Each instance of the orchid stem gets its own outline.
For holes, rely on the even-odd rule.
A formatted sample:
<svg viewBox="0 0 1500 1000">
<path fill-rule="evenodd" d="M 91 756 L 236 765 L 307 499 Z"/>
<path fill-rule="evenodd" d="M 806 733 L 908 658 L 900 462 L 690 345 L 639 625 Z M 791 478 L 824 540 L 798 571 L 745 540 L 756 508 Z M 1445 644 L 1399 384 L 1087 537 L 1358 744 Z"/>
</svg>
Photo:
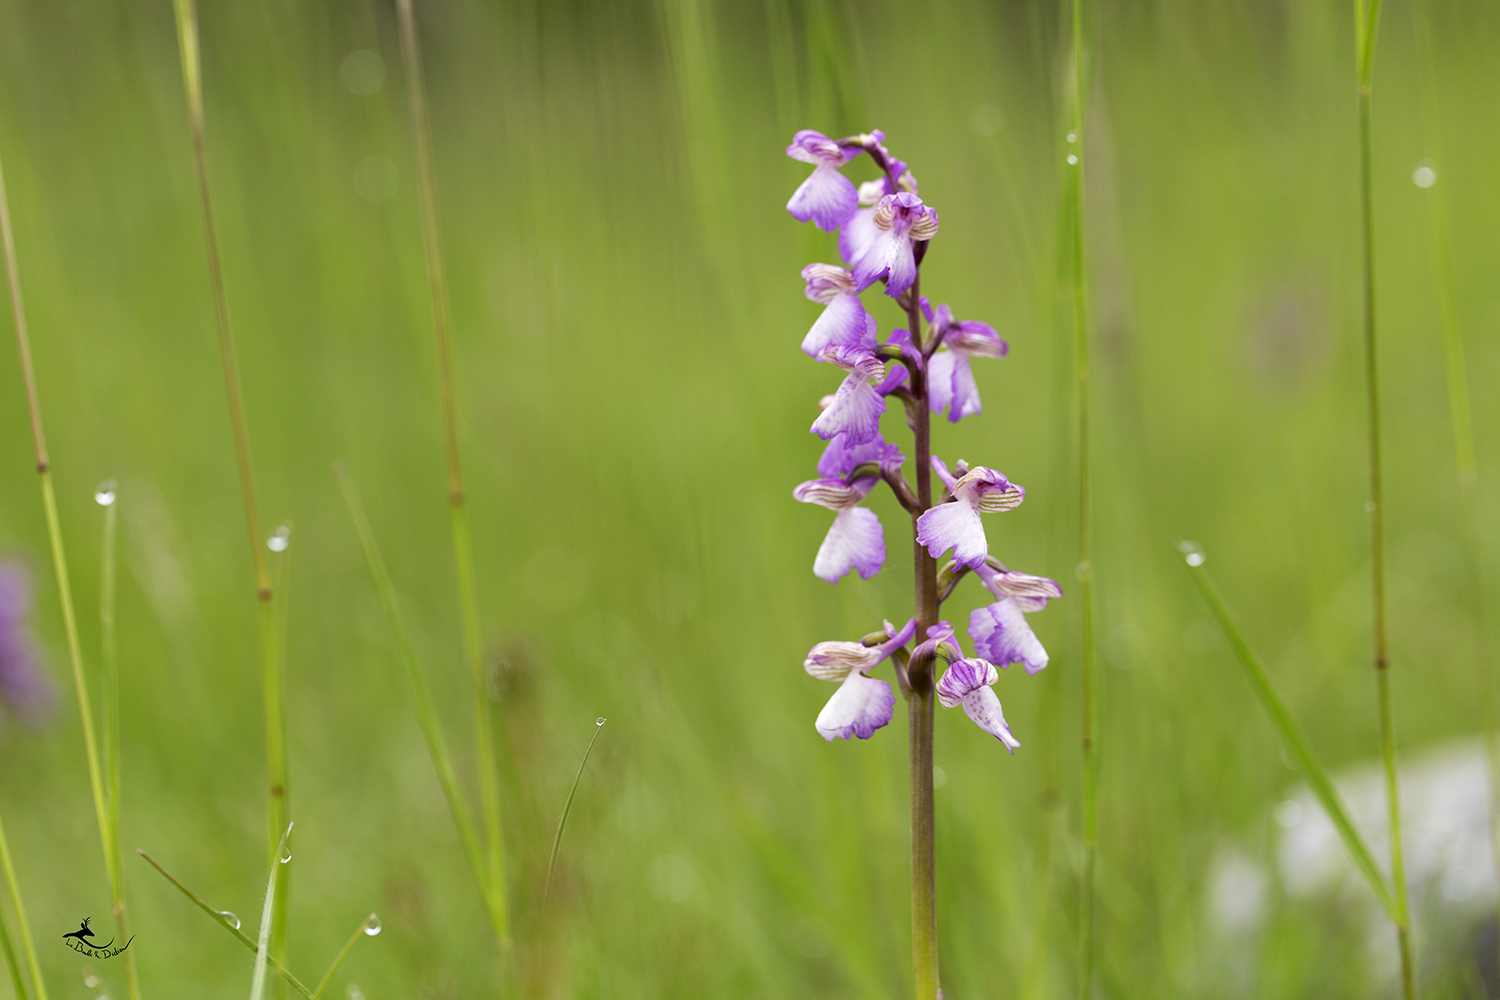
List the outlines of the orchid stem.
<svg viewBox="0 0 1500 1000">
<path fill-rule="evenodd" d="M 52 559 L 68 647 L 72 678 L 79 709 L 95 812 L 106 869 L 110 878 L 112 902 L 119 931 L 128 941 L 123 882 L 111 848 L 111 822 L 83 662 L 60 523 L 49 462 L 23 304 L 15 246 L 3 175 L 0 169 L 0 242 L 3 248 L 14 323 Z M 133 956 L 127 951 L 124 956 L 130 1000 L 140 1000 Z M 22 932 L 29 943 L 29 932 L 23 920 Z M 45 998 L 38 978 L 38 1000 Z"/>
<path fill-rule="evenodd" d="M 1096 735 L 1098 684 L 1094 634 L 1094 583 L 1091 556 L 1090 357 L 1087 318 L 1084 228 L 1084 128 L 1083 113 L 1086 91 L 1086 69 L 1083 39 L 1082 0 L 1072 0 L 1072 58 L 1074 73 L 1071 131 L 1067 145 L 1072 208 L 1071 231 L 1074 322 L 1076 342 L 1079 514 L 1079 559 L 1077 567 L 1081 617 L 1082 793 L 1083 861 L 1080 922 L 1080 996 L 1086 1000 L 1091 995 L 1094 961 L 1095 909 L 1094 883 L 1096 870 L 1099 750 Z"/>
<path fill-rule="evenodd" d="M 412 0 L 396 0 L 417 170 L 425 262 L 428 274 L 437 357 L 452 532 L 460 597 L 465 647 L 471 674 L 478 778 L 485 842 L 487 866 L 483 882 L 490 910 L 495 917 L 497 939 L 502 950 L 508 946 L 510 937 L 505 887 L 503 837 L 487 687 L 485 681 L 472 546 L 459 447 L 448 302 L 437 211 L 428 111 Z"/>
<path fill-rule="evenodd" d="M 210 281 L 214 303 L 220 353 L 259 607 L 259 626 L 265 731 L 268 807 L 267 811 L 268 853 L 274 865 L 282 833 L 291 825 L 284 719 L 284 698 L 277 654 L 276 625 L 271 582 L 256 495 L 246 415 L 213 212 L 204 141 L 204 120 L 198 26 L 194 0 L 174 0 L 176 21 L 195 167 L 199 190 Z M 291 871 L 286 869 L 287 884 L 277 899 L 272 937 L 277 942 L 276 957 L 282 958 Z"/>
<path fill-rule="evenodd" d="M 935 1000 L 939 990 L 935 874 L 935 815 L 933 794 L 934 664 L 930 658 L 925 662 L 912 661 L 909 665 L 909 776 L 911 788 L 911 858 L 914 984 L 917 1000 Z M 936 562 L 922 543 L 916 540 L 919 516 L 932 506 L 930 419 L 929 395 L 925 377 L 913 373 L 913 394 L 915 398 L 914 440 L 917 510 L 912 512 L 914 545 L 915 595 L 919 641 L 940 617 Z M 918 275 L 906 297 L 912 343 L 920 352 L 923 348 Z"/>
<path fill-rule="evenodd" d="M 1410 913 L 1405 873 L 1396 750 L 1390 684 L 1387 637 L 1381 430 L 1375 291 L 1375 253 L 1372 188 L 1371 83 L 1374 53 L 1379 22 L 1380 0 L 1355 0 L 1357 74 L 1356 89 L 1359 122 L 1365 367 L 1370 488 L 1374 664 L 1377 682 L 1379 728 L 1391 840 L 1391 874 L 1398 916 L 1396 921 L 1403 990 L 1406 1000 L 1415 997 L 1413 958 L 1410 939 Z"/>
</svg>

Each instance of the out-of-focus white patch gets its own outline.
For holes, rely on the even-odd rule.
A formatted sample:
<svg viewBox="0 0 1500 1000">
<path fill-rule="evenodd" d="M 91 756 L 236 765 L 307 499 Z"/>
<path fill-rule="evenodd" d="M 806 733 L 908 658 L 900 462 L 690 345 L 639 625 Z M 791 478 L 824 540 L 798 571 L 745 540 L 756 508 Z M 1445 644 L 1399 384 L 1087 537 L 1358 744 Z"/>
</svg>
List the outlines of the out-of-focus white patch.
<svg viewBox="0 0 1500 1000">
<path fill-rule="evenodd" d="M 1426 925 L 1476 922 L 1493 912 L 1500 887 L 1497 882 L 1489 823 L 1489 779 L 1483 743 L 1476 738 L 1404 755 L 1399 772 L 1405 860 L 1415 923 L 1420 934 Z M 1376 979 L 1389 980 L 1399 973 L 1389 924 L 1369 887 L 1351 862 L 1346 847 L 1322 807 L 1304 785 L 1298 785 L 1267 806 L 1276 869 L 1273 873 L 1234 846 L 1222 846 L 1210 867 L 1205 904 L 1217 930 L 1233 940 L 1255 931 L 1264 920 L 1267 890 L 1275 877 L 1292 905 L 1315 896 L 1340 895 L 1363 901 L 1367 919 L 1371 966 Z M 1383 870 L 1389 868 L 1390 838 L 1383 769 L 1376 760 L 1334 774 L 1334 781 L 1353 821 Z"/>
</svg>

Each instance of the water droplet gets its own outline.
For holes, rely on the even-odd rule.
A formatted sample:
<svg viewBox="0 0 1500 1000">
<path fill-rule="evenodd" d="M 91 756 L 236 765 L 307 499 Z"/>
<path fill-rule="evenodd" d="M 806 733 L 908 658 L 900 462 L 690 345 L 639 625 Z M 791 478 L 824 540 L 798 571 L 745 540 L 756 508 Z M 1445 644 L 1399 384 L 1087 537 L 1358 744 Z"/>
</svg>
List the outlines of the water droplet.
<svg viewBox="0 0 1500 1000">
<path fill-rule="evenodd" d="M 1076 132 L 1072 131 L 1068 131 L 1066 138 L 1069 143 L 1075 143 L 1077 139 Z"/>
<path fill-rule="evenodd" d="M 1371 514 L 1375 513 L 1377 506 L 1374 500 L 1370 500 L 1365 503 L 1364 508 L 1366 512 Z"/>
<path fill-rule="evenodd" d="M 367 920 L 364 929 L 365 935 L 373 937 L 379 935 L 382 930 L 382 925 L 380 920 L 377 915 L 371 914 Z"/>
<path fill-rule="evenodd" d="M 1078 157 L 1074 154 L 1069 153 L 1067 157 L 1067 163 L 1070 165 L 1076 165 L 1078 162 Z"/>
<path fill-rule="evenodd" d="M 1412 182 L 1420 188 L 1426 189 L 1434 186 L 1437 180 L 1437 176 L 1434 163 L 1429 160 L 1422 160 L 1412 174 Z"/>
<path fill-rule="evenodd" d="M 1179 550 L 1183 555 L 1188 565 L 1192 567 L 1197 567 L 1204 564 L 1206 557 L 1200 545 L 1193 541 L 1184 541 L 1179 544 Z"/>
<path fill-rule="evenodd" d="M 92 989 L 97 989 L 100 984 L 100 980 L 94 975 L 92 971 L 85 971 L 84 978 L 85 985 Z"/>
<path fill-rule="evenodd" d="M 222 911 L 216 911 L 218 915 L 231 925 L 234 929 L 238 930 L 241 926 L 241 922 L 237 915 L 231 911 L 226 910 Z"/>
<path fill-rule="evenodd" d="M 271 551 L 279 553 L 287 550 L 289 546 L 291 530 L 287 525 L 281 525 L 268 538 L 266 544 Z"/>
<path fill-rule="evenodd" d="M 346 994 L 349 1000 L 365 1000 L 365 997 L 358 985 L 351 982 L 346 988 Z"/>
<path fill-rule="evenodd" d="M 99 484 L 94 495 L 94 499 L 99 505 L 108 507 L 113 504 L 116 498 L 116 486 L 115 482 L 112 478 Z"/>
<path fill-rule="evenodd" d="M 605 717 L 598 717 L 596 720 L 596 726 L 602 727 L 607 721 Z"/>
<path fill-rule="evenodd" d="M 292 854 L 290 848 L 284 848 L 282 854 L 278 859 L 281 864 L 286 864 L 290 862 L 292 858 Z"/>
</svg>

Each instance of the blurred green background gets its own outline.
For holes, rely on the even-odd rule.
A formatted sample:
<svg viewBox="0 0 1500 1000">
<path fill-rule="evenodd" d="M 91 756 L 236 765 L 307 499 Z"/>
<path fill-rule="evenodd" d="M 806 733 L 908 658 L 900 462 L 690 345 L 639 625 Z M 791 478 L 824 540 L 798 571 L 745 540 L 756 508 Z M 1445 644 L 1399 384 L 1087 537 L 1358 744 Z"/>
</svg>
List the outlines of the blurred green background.
<svg viewBox="0 0 1500 1000">
<path fill-rule="evenodd" d="M 630 997 L 900 997 L 909 974 L 904 720 L 865 743 L 825 745 L 811 723 L 832 689 L 802 673 L 805 649 L 910 613 L 910 562 L 896 505 L 877 496 L 892 556 L 883 575 L 828 587 L 809 572 L 829 517 L 789 497 L 821 452 L 806 428 L 835 377 L 796 349 L 814 315 L 796 272 L 837 250 L 782 209 L 806 169 L 781 153 L 794 129 L 884 130 L 943 217 L 922 288 L 1009 339 L 1010 358 L 976 365 L 987 413 L 934 433 L 938 453 L 997 467 L 1029 489 L 1024 507 L 988 522 L 992 550 L 1014 568 L 1056 577 L 1072 598 L 1076 513 L 1068 315 L 1056 280 L 1066 11 L 1038 2 L 900 4 L 828 1 L 419 2 L 484 620 L 505 738 L 511 882 L 522 945 L 500 964 L 410 710 L 388 632 L 329 465 L 343 457 L 362 488 L 465 780 L 472 778 L 466 685 L 444 495 L 435 366 L 392 3 L 209 2 L 200 7 L 209 159 L 265 519 L 291 523 L 288 653 L 294 860 L 290 962 L 309 981 L 371 908 L 387 930 L 359 947 L 332 989 L 380 997 Z M 1105 687 L 1099 988 L 1109 997 L 1355 997 L 1378 991 L 1360 906 L 1273 898 L 1261 930 L 1228 940 L 1206 918 L 1209 871 L 1224 845 L 1268 856 L 1267 809 L 1296 779 L 1171 549 L 1184 536 L 1202 541 L 1219 581 L 1325 759 L 1343 766 L 1378 752 L 1369 647 L 1352 10 L 1342 2 L 1098 4 L 1088 183 L 1091 308 L 1096 340 L 1099 625 Z M 147 996 L 234 996 L 250 979 L 250 957 L 129 852 L 141 846 L 210 900 L 252 921 L 263 889 L 264 786 L 254 600 L 212 315 L 170 3 L 0 0 L 0 141 L 88 665 L 98 667 L 99 480 L 120 479 L 125 865 Z M 1500 14 L 1482 0 L 1430 3 L 1432 101 L 1408 3 L 1387 4 L 1376 67 L 1375 196 L 1387 417 L 1393 673 L 1403 750 L 1479 732 L 1474 612 L 1465 588 L 1429 221 L 1433 198 L 1449 202 L 1458 316 L 1468 343 L 1481 468 L 1496 468 L 1500 110 L 1494 69 Z M 1013 758 L 953 712 L 939 720 L 938 854 L 943 982 L 948 998 L 1075 994 L 1079 713 L 1076 599 L 1031 618 L 1053 661 L 1037 679 L 1009 670 L 997 688 L 1024 749 Z M 58 700 L 45 731 L 5 722 L 0 804 L 55 997 L 93 996 L 56 936 L 109 908 L 13 348 L 0 351 L 0 553 L 28 562 Z M 535 907 L 558 812 L 596 716 L 609 718 L 573 807 L 550 919 Z M 1418 929 L 1424 973 L 1437 990 L 1467 944 Z M 1409 179 L 1421 158 L 1436 159 L 1439 185 L 1424 192 Z M 964 621 L 978 591 L 965 583 L 946 616 Z M 894 306 L 869 293 L 882 332 L 900 323 Z M 114 963 L 95 964 L 112 996 L 124 994 Z"/>
</svg>

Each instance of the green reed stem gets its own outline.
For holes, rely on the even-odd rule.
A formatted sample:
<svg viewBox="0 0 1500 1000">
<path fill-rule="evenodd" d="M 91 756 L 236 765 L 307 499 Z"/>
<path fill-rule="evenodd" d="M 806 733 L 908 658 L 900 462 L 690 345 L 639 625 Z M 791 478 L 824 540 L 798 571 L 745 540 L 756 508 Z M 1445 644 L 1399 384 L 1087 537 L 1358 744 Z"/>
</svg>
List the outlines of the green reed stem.
<svg viewBox="0 0 1500 1000">
<path fill-rule="evenodd" d="M 0 950 L 3 950 L 8 969 L 11 975 L 13 989 L 16 1000 L 27 1000 L 27 994 L 22 970 L 12 944 L 8 927 L 3 914 L 3 909 L 0 909 Z"/>
<path fill-rule="evenodd" d="M 360 939 L 367 936 L 368 929 L 372 926 L 372 922 L 379 922 L 376 913 L 371 913 L 355 930 L 349 939 L 333 961 L 313 991 L 311 1000 L 317 1000 Z"/>
<path fill-rule="evenodd" d="M 1393 920 L 1400 919 L 1397 903 L 1372 853 L 1355 826 L 1338 791 L 1266 670 L 1235 623 L 1224 599 L 1204 565 L 1201 552 L 1190 548 L 1186 564 L 1192 577 L 1243 667 L 1252 686 L 1275 725 L 1289 756 L 1334 825 L 1353 861 L 1374 892 L 1382 907 Z"/>
<path fill-rule="evenodd" d="M 1090 357 L 1087 317 L 1084 229 L 1084 110 L 1086 94 L 1086 66 L 1084 49 L 1082 0 L 1072 0 L 1072 59 L 1074 72 L 1071 140 L 1067 145 L 1072 208 L 1072 262 L 1074 323 L 1076 340 L 1079 514 L 1079 558 L 1078 567 L 1081 625 L 1083 860 L 1080 914 L 1079 995 L 1086 999 L 1091 995 L 1094 961 L 1095 907 L 1094 881 L 1096 868 L 1099 759 L 1096 725 L 1099 695 L 1094 630 L 1094 605 L 1091 526 L 1092 476 L 1091 470 Z"/>
<path fill-rule="evenodd" d="M 18 881 L 14 869 L 3 824 L 0 822 L 0 860 L 20 930 L 23 948 L 37 1000 L 47 1000 L 47 995 L 35 949 Z M 24 992 L 18 992 L 18 996 L 24 997 Z"/>
<path fill-rule="evenodd" d="M 3 173 L 0 169 L 0 243 L 3 249 L 14 323 L 51 552 L 68 647 L 73 684 L 79 708 L 96 817 L 106 868 L 110 877 L 113 908 L 121 936 L 128 940 L 123 883 L 119 878 L 118 865 L 112 864 L 110 811 L 107 806 L 101 765 L 83 662 L 59 518 L 49 462 L 23 304 L 15 246 Z M 124 955 L 131 1000 L 140 1000 L 133 955 Z"/>
<path fill-rule="evenodd" d="M 284 723 L 284 696 L 277 655 L 271 581 L 263 544 L 243 394 L 229 314 L 206 160 L 199 33 L 194 0 L 174 0 L 178 38 L 204 229 L 206 251 L 222 365 L 258 603 L 267 773 L 267 818 L 268 844 L 273 862 L 281 833 L 291 824 Z M 276 940 L 284 941 L 285 928 L 277 926 Z M 280 914 L 284 919 L 287 895 L 284 891 Z"/>
<path fill-rule="evenodd" d="M 257 942 L 246 935 L 222 913 L 205 902 L 142 850 L 137 849 L 136 853 L 166 879 L 194 904 L 254 953 L 257 948 Z M 305 998 L 312 998 L 312 993 L 304 984 L 280 963 L 274 955 L 268 958 L 268 965 L 277 970 L 281 977 Z"/>
<path fill-rule="evenodd" d="M 597 722 L 595 730 L 586 748 L 563 808 L 549 859 L 542 904 L 544 910 L 550 895 L 550 891 L 565 826 L 575 794 L 590 755 L 606 721 L 602 716 Z"/>
<path fill-rule="evenodd" d="M 1380 735 L 1391 836 L 1391 871 L 1397 910 L 1396 924 L 1404 996 L 1409 1000 L 1416 995 L 1410 935 L 1410 913 L 1405 873 L 1393 712 L 1391 702 L 1387 634 L 1382 453 L 1375 287 L 1375 258 L 1371 116 L 1371 85 L 1374 54 L 1379 22 L 1380 0 L 1355 0 L 1357 75 L 1356 94 L 1359 120 L 1365 368 L 1370 485 L 1373 635 Z"/>
<path fill-rule="evenodd" d="M 1486 753 L 1490 790 L 1490 834 L 1496 873 L 1500 876 L 1500 691 L 1486 615 L 1486 588 L 1482 563 L 1481 497 L 1467 374 L 1466 351 L 1458 320 L 1453 288 L 1452 243 L 1446 198 L 1441 187 L 1427 190 L 1434 273 L 1446 369 L 1450 419 L 1463 522 L 1465 572 L 1475 620 L 1479 681 L 1486 734 Z M 1425 4 L 1418 3 L 1411 6 L 1422 67 L 1428 142 L 1440 167 L 1445 162 L 1441 154 L 1440 112 L 1430 33 Z"/>
<path fill-rule="evenodd" d="M 466 652 L 471 672 L 478 777 L 488 865 L 484 886 L 491 912 L 497 915 L 496 933 L 502 950 L 510 942 L 505 884 L 503 836 L 488 698 L 484 672 L 477 592 L 459 445 L 446 277 L 442 254 L 433 171 L 428 109 L 412 0 L 396 0 L 417 170 L 424 252 L 430 292 L 437 357 L 450 512 Z"/>
<path fill-rule="evenodd" d="M 414 711 L 462 842 L 477 886 L 485 903 L 497 939 L 504 940 L 505 912 L 495 905 L 496 897 L 488 891 L 484 858 L 469 814 L 459 791 L 452 763 L 401 617 L 394 589 L 354 482 L 341 461 L 334 466 L 372 577 L 383 604 L 411 690 Z"/>
</svg>

